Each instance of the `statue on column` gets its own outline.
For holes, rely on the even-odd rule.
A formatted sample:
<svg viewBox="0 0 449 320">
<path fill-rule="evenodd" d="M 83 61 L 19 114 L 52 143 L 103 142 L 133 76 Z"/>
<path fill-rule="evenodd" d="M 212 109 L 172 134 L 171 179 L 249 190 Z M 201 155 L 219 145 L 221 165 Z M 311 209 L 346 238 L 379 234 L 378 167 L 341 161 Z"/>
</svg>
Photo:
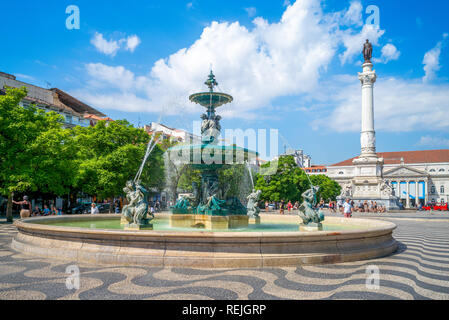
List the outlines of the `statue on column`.
<svg viewBox="0 0 449 320">
<path fill-rule="evenodd" d="M 363 50 L 363 54 L 365 61 L 365 63 L 371 63 L 371 61 L 373 50 L 372 44 L 370 43 L 368 39 L 367 39 L 365 44 L 364 45 Z"/>
</svg>

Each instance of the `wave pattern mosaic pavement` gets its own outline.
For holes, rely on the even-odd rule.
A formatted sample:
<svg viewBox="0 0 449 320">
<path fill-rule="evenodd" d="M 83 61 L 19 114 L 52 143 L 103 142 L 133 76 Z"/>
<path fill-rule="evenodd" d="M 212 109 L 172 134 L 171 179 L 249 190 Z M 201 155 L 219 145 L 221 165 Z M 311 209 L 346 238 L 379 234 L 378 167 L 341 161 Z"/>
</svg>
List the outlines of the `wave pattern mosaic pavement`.
<svg viewBox="0 0 449 320">
<path fill-rule="evenodd" d="M 114 300 L 133 299 L 222 299 L 226 300 L 281 299 L 449 299 L 449 220 L 436 220 L 416 221 L 412 219 L 394 219 L 398 227 L 394 235 L 400 243 L 398 252 L 392 256 L 375 260 L 335 265 L 309 266 L 293 268 L 253 269 L 217 269 L 213 270 L 176 268 L 110 267 L 80 265 L 80 290 L 69 290 L 66 286 L 67 273 L 66 268 L 72 264 L 29 257 L 13 251 L 10 247 L 11 241 L 16 232 L 15 227 L 11 225 L 0 224 L 0 299 L 110 299 Z M 367 289 L 366 284 L 368 266 L 378 266 L 380 273 L 379 290 Z"/>
</svg>

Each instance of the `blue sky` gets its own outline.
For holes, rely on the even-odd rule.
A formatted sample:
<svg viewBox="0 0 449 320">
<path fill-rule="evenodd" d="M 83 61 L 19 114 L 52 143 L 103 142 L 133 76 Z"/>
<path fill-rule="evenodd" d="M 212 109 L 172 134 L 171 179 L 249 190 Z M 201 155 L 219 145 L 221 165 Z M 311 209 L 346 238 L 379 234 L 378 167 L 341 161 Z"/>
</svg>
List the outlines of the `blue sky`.
<svg viewBox="0 0 449 320">
<path fill-rule="evenodd" d="M 221 89 L 233 95 L 236 101 L 220 110 L 223 128 L 279 129 L 281 151 L 284 144 L 311 154 L 314 164 L 332 164 L 359 154 L 360 106 L 360 85 L 356 75 L 360 68 L 362 42 L 367 36 L 374 44 L 375 69 L 379 76 L 375 88 L 375 109 L 378 152 L 449 148 L 449 72 L 448 23 L 449 2 L 445 0 L 413 1 L 385 0 L 369 1 L 313 0 L 283 1 L 145 1 L 129 0 L 125 2 L 99 1 L 38 1 L 25 0 L 4 2 L 0 14 L 0 26 L 3 31 L 0 52 L 0 71 L 15 74 L 20 80 L 44 87 L 57 87 L 94 106 L 115 119 L 126 119 L 137 125 L 159 120 L 170 126 L 192 130 L 192 120 L 198 120 L 202 110 L 188 102 L 187 95 L 205 89 L 203 85 L 211 64 Z M 80 30 L 66 29 L 66 8 L 76 4 L 80 10 Z M 371 13 L 365 11 L 370 5 L 378 6 L 380 14 L 380 26 L 365 25 Z"/>
</svg>

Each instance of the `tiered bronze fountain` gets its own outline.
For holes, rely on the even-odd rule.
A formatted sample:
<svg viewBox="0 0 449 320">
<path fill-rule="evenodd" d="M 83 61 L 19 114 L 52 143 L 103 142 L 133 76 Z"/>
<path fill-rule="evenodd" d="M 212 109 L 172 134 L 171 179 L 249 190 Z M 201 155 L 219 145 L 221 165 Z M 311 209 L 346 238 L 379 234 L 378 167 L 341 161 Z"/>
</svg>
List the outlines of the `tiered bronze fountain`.
<svg viewBox="0 0 449 320">
<path fill-rule="evenodd" d="M 222 199 L 222 192 L 219 187 L 219 179 L 218 170 L 234 164 L 243 164 L 257 154 L 246 149 L 233 146 L 218 145 L 218 138 L 221 131 L 220 116 L 215 113 L 217 108 L 233 101 L 233 97 L 227 94 L 214 91 L 214 87 L 218 85 L 212 70 L 205 84 L 210 88 L 208 92 L 197 93 L 190 96 L 189 100 L 206 108 L 206 113 L 201 116 L 202 121 L 201 132 L 201 144 L 195 144 L 176 146 L 168 150 L 171 158 L 183 159 L 184 164 L 201 171 L 201 186 L 193 185 L 193 197 L 184 197 L 178 200 L 175 206 L 171 208 L 172 215 L 170 219 L 170 227 L 196 227 L 210 230 L 219 229 L 230 229 L 248 227 L 249 220 L 246 207 L 236 198 Z"/>
</svg>

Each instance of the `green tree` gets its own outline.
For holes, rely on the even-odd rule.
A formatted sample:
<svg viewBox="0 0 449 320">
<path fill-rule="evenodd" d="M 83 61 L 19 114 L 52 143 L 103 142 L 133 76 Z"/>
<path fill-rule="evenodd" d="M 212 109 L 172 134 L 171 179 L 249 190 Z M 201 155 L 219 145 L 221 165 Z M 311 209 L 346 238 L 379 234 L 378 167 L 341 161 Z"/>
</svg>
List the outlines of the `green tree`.
<svg viewBox="0 0 449 320">
<path fill-rule="evenodd" d="M 86 194 L 104 199 L 112 198 L 122 194 L 126 181 L 134 179 L 144 157 L 150 137 L 144 130 L 135 128 L 125 120 L 108 123 L 101 121 L 95 126 L 86 128 L 80 127 L 75 128 L 75 139 L 78 146 L 78 169 L 74 181 L 75 187 Z M 162 189 L 164 179 L 163 150 L 157 145 L 148 159 L 141 176 L 141 182 L 145 187 L 150 188 Z"/>
<path fill-rule="evenodd" d="M 283 156 L 275 163 L 267 163 L 260 168 L 262 173 L 270 168 L 272 175 L 264 175 L 258 174 L 257 179 L 256 188 L 262 191 L 262 200 L 269 201 L 274 201 L 278 202 L 282 200 L 287 201 L 289 200 L 303 202 L 302 195 L 306 190 L 311 188 L 310 180 L 314 186 L 319 186 L 320 189 L 317 195 L 318 200 L 322 199 L 326 201 L 330 200 L 335 200 L 337 196 L 341 193 L 341 188 L 338 183 L 323 175 L 313 176 L 309 179 L 303 169 L 299 168 L 292 156 Z"/>
<path fill-rule="evenodd" d="M 339 196 L 341 192 L 341 188 L 339 184 L 335 181 L 324 175 L 314 175 L 316 176 L 311 176 L 311 180 L 313 184 L 313 185 L 321 187 L 318 193 L 317 194 L 317 200 L 324 199 L 322 200 L 326 201 L 330 200 L 335 201 L 338 196 Z"/>
<path fill-rule="evenodd" d="M 5 94 L 0 96 L 0 154 L 0 193 L 8 197 L 7 220 L 12 222 L 12 201 L 14 192 L 36 191 L 46 187 L 48 192 L 59 193 L 64 192 L 65 180 L 68 170 L 63 170 L 59 159 L 65 157 L 65 147 L 69 148 L 69 142 L 64 146 L 67 135 L 61 127 L 62 117 L 53 112 L 47 113 L 32 106 L 26 108 L 20 107 L 20 102 L 27 94 L 26 88 L 7 88 Z"/>
<path fill-rule="evenodd" d="M 301 198 L 301 194 L 306 190 L 307 182 L 307 178 L 303 170 L 298 167 L 292 156 L 283 156 L 278 159 L 277 164 L 269 163 L 262 166 L 261 170 L 271 168 L 276 168 L 272 175 L 265 175 L 257 174 L 256 190 L 257 189 L 262 191 L 261 200 L 266 201 L 273 201 L 278 202 L 282 200 L 287 201 L 299 201 Z"/>
</svg>

